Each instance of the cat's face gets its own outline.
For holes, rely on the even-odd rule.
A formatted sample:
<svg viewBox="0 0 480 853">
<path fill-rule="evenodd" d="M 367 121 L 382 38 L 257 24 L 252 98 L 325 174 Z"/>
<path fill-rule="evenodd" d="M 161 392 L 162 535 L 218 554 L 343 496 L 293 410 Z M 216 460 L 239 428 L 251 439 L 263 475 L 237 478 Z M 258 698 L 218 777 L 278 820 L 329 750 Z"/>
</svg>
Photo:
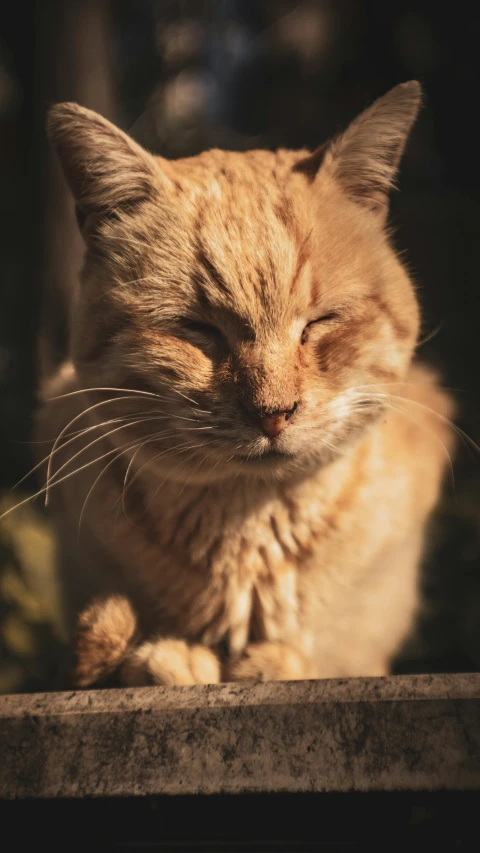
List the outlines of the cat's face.
<svg viewBox="0 0 480 853">
<path fill-rule="evenodd" d="M 150 157 L 104 121 L 83 111 L 69 115 L 73 135 L 80 121 L 104 148 L 109 164 L 117 158 L 118 174 L 103 168 L 89 190 L 83 173 L 79 191 L 72 173 L 79 163 L 78 143 L 65 144 L 65 120 L 55 138 L 80 207 L 80 217 L 89 248 L 83 278 L 82 305 L 75 330 L 74 352 L 77 370 L 85 387 L 109 387 L 144 391 L 139 399 L 124 400 L 109 416 L 138 413 L 139 423 L 114 433 L 116 443 L 149 440 L 141 452 L 159 456 L 156 463 L 172 477 L 200 482 L 240 473 L 275 477 L 325 463 L 359 435 L 384 410 L 384 388 L 404 378 L 418 333 L 418 310 L 411 283 L 384 234 L 386 194 L 418 103 L 418 89 L 408 83 L 381 99 L 326 151 L 311 157 L 305 152 L 209 152 L 192 159 L 170 163 Z M 381 114 L 390 128 L 378 127 Z"/>
</svg>

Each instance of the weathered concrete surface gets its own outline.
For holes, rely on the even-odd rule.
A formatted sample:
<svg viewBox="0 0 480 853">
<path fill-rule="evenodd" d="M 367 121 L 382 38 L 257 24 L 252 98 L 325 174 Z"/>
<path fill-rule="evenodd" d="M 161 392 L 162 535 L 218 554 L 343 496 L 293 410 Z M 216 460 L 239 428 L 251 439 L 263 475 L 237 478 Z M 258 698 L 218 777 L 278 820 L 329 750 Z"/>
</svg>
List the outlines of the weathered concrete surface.
<svg viewBox="0 0 480 853">
<path fill-rule="evenodd" d="M 480 789 L 480 674 L 462 674 L 259 684 L 248 686 L 237 684 L 201 687 L 146 688 L 0 697 L 0 798 L 36 797 L 139 796 L 156 794 L 329 791 L 454 790 Z"/>
</svg>

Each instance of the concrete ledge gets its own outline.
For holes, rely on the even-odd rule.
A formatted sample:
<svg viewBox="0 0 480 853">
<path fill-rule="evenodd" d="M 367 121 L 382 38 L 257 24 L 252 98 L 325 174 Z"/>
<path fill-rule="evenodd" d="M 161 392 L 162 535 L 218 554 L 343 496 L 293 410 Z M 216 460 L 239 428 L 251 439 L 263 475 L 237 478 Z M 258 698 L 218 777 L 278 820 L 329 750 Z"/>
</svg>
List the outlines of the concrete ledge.
<svg viewBox="0 0 480 853">
<path fill-rule="evenodd" d="M 134 797 L 165 794 L 215 793 L 480 790 L 480 674 L 458 674 L 243 685 L 231 684 L 204 687 L 148 688 L 5 696 L 0 696 L 0 798 L 7 798 Z"/>
</svg>

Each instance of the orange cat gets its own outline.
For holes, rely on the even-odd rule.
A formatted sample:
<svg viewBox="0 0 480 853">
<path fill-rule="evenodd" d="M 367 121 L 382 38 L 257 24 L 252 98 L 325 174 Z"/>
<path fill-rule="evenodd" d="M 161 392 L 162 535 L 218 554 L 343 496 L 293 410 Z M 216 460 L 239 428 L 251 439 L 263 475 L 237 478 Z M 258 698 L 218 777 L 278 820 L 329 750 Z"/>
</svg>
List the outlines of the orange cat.
<svg viewBox="0 0 480 853">
<path fill-rule="evenodd" d="M 73 617 L 79 612 L 74 683 L 84 687 L 117 670 L 123 684 L 179 683 L 383 675 L 411 626 L 418 602 L 418 574 L 426 520 L 437 499 L 452 437 L 447 425 L 453 405 L 426 369 L 411 365 L 419 328 L 418 306 L 411 280 L 392 247 L 386 227 L 387 199 L 420 99 L 420 86 L 414 81 L 395 88 L 357 118 L 343 134 L 317 151 L 211 151 L 173 163 L 153 156 L 97 114 L 71 103 L 50 110 L 48 129 L 72 191 L 87 249 L 71 342 L 71 360 L 44 386 L 38 438 L 54 440 L 48 474 L 49 499 L 62 535 L 65 583 Z"/>
</svg>

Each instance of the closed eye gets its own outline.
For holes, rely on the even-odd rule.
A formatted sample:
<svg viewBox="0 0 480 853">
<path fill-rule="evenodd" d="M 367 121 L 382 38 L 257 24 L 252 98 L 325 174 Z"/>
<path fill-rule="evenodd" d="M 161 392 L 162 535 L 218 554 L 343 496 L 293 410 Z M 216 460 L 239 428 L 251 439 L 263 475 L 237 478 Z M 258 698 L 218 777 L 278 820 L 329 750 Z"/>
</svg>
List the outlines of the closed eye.
<svg viewBox="0 0 480 853">
<path fill-rule="evenodd" d="M 302 332 L 301 339 L 301 345 L 303 345 L 307 342 L 311 328 L 315 325 L 322 323 L 327 323 L 332 321 L 338 319 L 339 315 L 337 312 L 330 312 L 322 316 L 311 322 L 306 325 Z"/>
<path fill-rule="evenodd" d="M 222 332 L 216 326 L 207 323 L 187 320 L 182 321 L 182 328 L 185 330 L 210 341 L 225 343 L 225 338 Z"/>
</svg>

